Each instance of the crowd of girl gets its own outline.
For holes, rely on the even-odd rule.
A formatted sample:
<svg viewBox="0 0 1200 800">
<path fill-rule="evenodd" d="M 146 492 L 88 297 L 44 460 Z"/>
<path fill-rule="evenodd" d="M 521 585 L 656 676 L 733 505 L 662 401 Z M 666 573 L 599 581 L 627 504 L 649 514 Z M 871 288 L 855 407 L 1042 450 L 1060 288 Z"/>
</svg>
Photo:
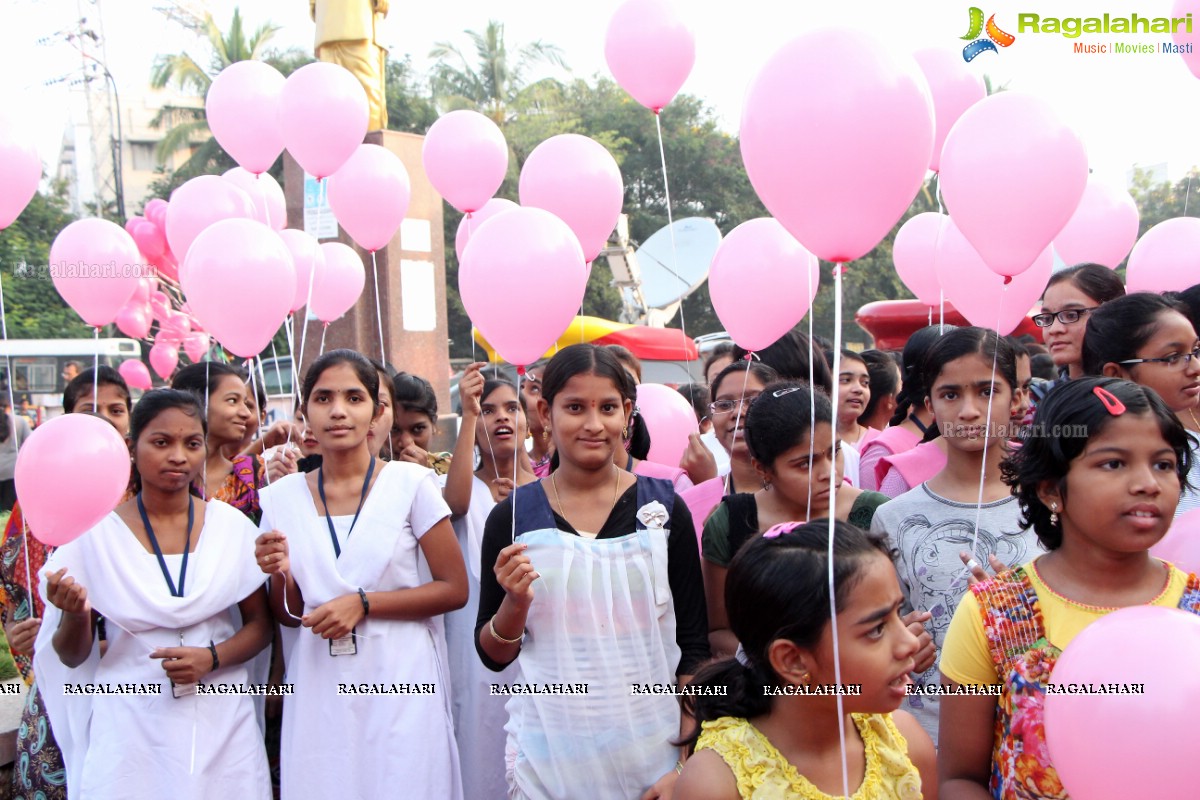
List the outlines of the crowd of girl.
<svg viewBox="0 0 1200 800">
<path fill-rule="evenodd" d="M 136 403 L 115 371 L 83 372 L 66 387 L 66 412 L 100 414 L 129 439 L 134 477 L 125 500 L 93 530 L 54 551 L 31 537 L 16 505 L 0 550 L 4 628 L 29 689 L 13 783 L 16 797 L 270 797 L 277 757 L 281 797 L 593 798 L 1064 797 L 1040 721 L 1048 676 L 1061 651 L 1089 623 L 1118 607 L 1151 603 L 1200 613 L 1200 581 L 1148 554 L 1181 510 L 1200 505 L 1195 447 L 1200 438 L 1200 342 L 1184 299 L 1124 292 L 1112 272 L 1089 264 L 1056 274 L 1035 317 L 1059 376 L 1033 378 L 1034 346 L 982 329 L 933 326 L 914 333 L 899 358 L 877 351 L 834 355 L 796 331 L 758 354 L 718 350 L 704 366 L 705 383 L 683 389 L 712 437 L 693 436 L 679 465 L 649 462 L 649 431 L 636 406 L 640 364 L 626 350 L 577 344 L 530 368 L 518 386 L 474 363 L 460 377 L 461 420 L 453 453 L 435 452 L 438 404 L 430 383 L 342 349 L 322 354 L 305 373 L 295 426 L 260 429 L 263 401 L 236 368 L 214 362 L 190 366 Z M 917 689 L 941 683 L 1000 686 L 999 696 L 931 696 Z M 283 695 L 282 721 L 260 701 L 275 688 Z M 851 697 L 820 690 L 836 683 L 859 688 Z M 263 737 L 278 722 L 278 754 Z"/>
</svg>

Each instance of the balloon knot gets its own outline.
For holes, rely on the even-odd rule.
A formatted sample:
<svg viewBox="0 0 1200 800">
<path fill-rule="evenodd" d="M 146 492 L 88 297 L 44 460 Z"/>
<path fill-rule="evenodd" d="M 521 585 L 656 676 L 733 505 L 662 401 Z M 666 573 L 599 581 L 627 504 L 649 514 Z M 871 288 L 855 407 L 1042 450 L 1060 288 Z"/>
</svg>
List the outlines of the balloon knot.
<svg viewBox="0 0 1200 800">
<path fill-rule="evenodd" d="M 748 351 L 744 357 L 745 360 L 749 361 L 751 360 L 753 356 L 753 352 L 752 351 Z"/>
<path fill-rule="evenodd" d="M 1013 279 L 1012 276 L 1004 276 L 1004 285 L 1007 285 L 1006 286 L 1011 283 Z"/>
<path fill-rule="evenodd" d="M 526 370 L 524 366 L 517 365 L 517 372 L 518 376 L 523 376 L 526 374 Z"/>
</svg>

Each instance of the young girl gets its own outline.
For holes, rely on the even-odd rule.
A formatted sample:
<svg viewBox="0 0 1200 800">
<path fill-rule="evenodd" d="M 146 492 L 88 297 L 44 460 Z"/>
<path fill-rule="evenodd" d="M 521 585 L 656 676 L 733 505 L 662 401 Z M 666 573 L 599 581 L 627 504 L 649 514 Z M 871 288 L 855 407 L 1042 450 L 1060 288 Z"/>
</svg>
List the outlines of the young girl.
<svg viewBox="0 0 1200 800">
<path fill-rule="evenodd" d="M 777 382 L 767 386 L 747 414 L 746 443 L 762 487 L 755 493 L 729 494 L 704 525 L 702 541 L 704 575 L 711 645 L 720 656 L 732 654 L 738 642 L 730 630 L 725 602 L 726 573 L 735 554 L 754 534 L 786 521 L 827 517 L 832 506 L 835 516 L 861 528 L 869 528 L 876 508 L 888 498 L 843 484 L 832 501 L 829 494 L 830 472 L 836 470 L 840 476 L 840 443 L 834 439 L 830 401 L 822 392 L 813 393 L 804 383 Z M 811 404 L 815 404 L 816 428 L 810 432 Z"/>
<path fill-rule="evenodd" d="M 1059 798 L 1066 797 L 1047 750 L 1042 720 L 1047 682 L 1061 653 L 1089 623 L 1120 607 L 1149 604 L 1200 612 L 1200 580 L 1152 557 L 1147 551 L 1167 533 L 1192 457 L 1185 429 L 1155 392 L 1119 379 L 1081 378 L 1054 389 L 1037 409 L 1034 426 L 1055 435 L 1029 437 L 1005 465 L 1005 478 L 1019 498 L 1024 524 L 1032 526 L 1049 553 L 972 587 L 955 612 L 942 655 L 943 682 L 951 685 L 1002 684 L 1001 697 L 947 696 L 942 701 L 939 770 L 943 798 Z"/>
<path fill-rule="evenodd" d="M 38 594 L 29 595 L 29 576 L 37 575 L 54 549 L 32 536 L 27 537 L 22 513 L 17 502 L 7 523 L 0 551 L 0 615 L 13 658 L 28 688 L 16 741 L 17 755 L 12 784 L 12 796 L 21 800 L 38 796 L 48 800 L 65 800 L 67 791 L 63 761 L 34 678 L 32 661 L 35 641 L 44 615 L 44 602 Z M 67 384 L 62 405 L 66 413 L 97 413 L 110 421 L 124 439 L 129 433 L 130 397 L 128 387 L 117 371 L 107 366 L 101 366 L 97 377 L 91 368 L 78 375 Z M 99 403 L 92 397 L 98 383 Z"/>
<path fill-rule="evenodd" d="M 779 376 L 772 368 L 752 360 L 741 359 L 733 363 L 716 376 L 710 388 L 712 399 L 709 407 L 716 437 L 721 445 L 730 455 L 730 471 L 725 480 L 726 494 L 750 491 L 762 485 L 745 443 L 744 432 L 749 409 L 767 385 L 778 380 Z"/>
<path fill-rule="evenodd" d="M 918 445 L 932 423 L 932 418 L 923 403 L 926 393 L 920 383 L 922 363 L 928 350 L 946 331 L 953 330 L 954 326 L 930 326 L 914 332 L 905 345 L 902 356 L 903 374 L 901 389 L 897 399 L 897 406 L 889 427 L 864 446 L 860 454 L 859 487 L 869 490 L 879 490 L 883 474 L 876 471 L 881 458 L 909 450 Z"/>
<path fill-rule="evenodd" d="M 389 461 L 396 459 L 391 444 L 391 433 L 394 423 L 394 391 L 392 379 L 384 365 L 377 361 L 371 360 L 379 379 L 379 397 L 380 415 L 372 424 L 367 436 L 368 446 L 371 455 Z"/>
<path fill-rule="evenodd" d="M 449 469 L 451 453 L 435 453 L 429 451 L 433 437 L 437 430 L 438 409 L 436 395 L 428 381 L 415 375 L 400 371 L 393 380 L 394 419 L 391 434 L 392 459 L 414 463 L 431 468 L 439 475 L 445 475 Z"/>
<path fill-rule="evenodd" d="M 355 351 L 340 349 L 324 353 L 309 369 L 302 388 L 304 417 L 321 447 L 322 465 L 312 473 L 289 475 L 264 490 L 262 531 L 256 552 L 259 565 L 271 578 L 271 601 L 277 622 L 298 630 L 285 645 L 288 681 L 295 685 L 295 695 L 286 697 L 282 736 L 282 796 L 286 798 L 383 797 L 406 791 L 421 797 L 462 798 L 458 760 L 450 719 L 449 691 L 435 643 L 433 616 L 464 606 L 468 586 L 462 558 L 436 478 L 426 467 L 399 461 L 380 463 L 370 453 L 367 436 L 371 423 L 379 419 L 379 374 L 368 359 Z M 433 579 L 421 584 L 418 574 L 418 548 Z"/>
<path fill-rule="evenodd" d="M 542 427 L 540 417 L 536 413 L 528 415 L 529 433 L 530 437 L 529 456 L 533 473 L 537 478 L 543 478 L 549 475 L 552 450 L 549 433 Z M 546 362 L 539 362 L 528 367 L 520 386 L 522 396 L 526 409 L 535 408 L 541 393 L 541 380 Z"/>
<path fill-rule="evenodd" d="M 989 329 L 970 327 L 947 332 L 928 352 L 922 372 L 922 384 L 929 388 L 925 403 L 947 447 L 947 464 L 933 478 L 878 508 L 870 530 L 888 536 L 898 552 L 897 567 L 908 607 L 928 611 L 934 645 L 941 649 L 954 610 L 968 586 L 969 574 L 963 560 L 991 563 L 989 556 L 1010 567 L 1030 559 L 1037 546 L 1036 534 L 1021 524 L 1018 505 L 1001 476 L 1000 463 L 1005 456 L 1010 416 L 1020 401 L 1016 395 L 1015 357 L 1010 345 Z M 906 698 L 906 705 L 931 735 L 937 737 L 937 698 L 914 695 Z M 932 664 L 915 678 L 919 686 L 936 685 L 939 676 Z M 984 476 L 982 498 L 980 492 L 981 472 Z"/>
<path fill-rule="evenodd" d="M 733 631 L 742 644 L 737 656 L 706 666 L 691 685 L 719 690 L 684 698 L 698 725 L 686 740 L 696 748 L 674 790 L 677 800 L 731 800 L 757 798 L 807 798 L 825 800 L 846 795 L 840 753 L 846 752 L 850 790 L 855 798 L 937 799 L 933 743 L 911 716 L 897 709 L 903 698 L 920 644 L 899 615 L 903 599 L 885 540 L 844 523 L 836 523 L 833 552 L 841 685 L 861 685 L 860 695 L 842 697 L 845 716 L 839 721 L 837 699 L 833 694 L 805 696 L 802 690 L 836 684 L 828 575 L 828 524 L 823 521 L 780 525 L 748 543 L 733 560 L 726 589 Z"/>
<path fill-rule="evenodd" d="M 861 444 L 867 431 L 858 419 L 865 411 L 871 398 L 870 379 L 866 362 L 859 354 L 843 349 L 841 356 L 841 368 L 838 376 L 839 388 L 839 406 L 837 410 L 837 434 L 844 463 L 844 472 L 850 485 L 857 486 L 859 482 Z"/>
<path fill-rule="evenodd" d="M 1200 342 L 1183 305 L 1175 300 L 1153 293 L 1136 293 L 1111 301 L 1095 311 L 1089 320 L 1083 353 L 1083 366 L 1086 374 L 1123 378 L 1153 389 L 1175 414 L 1179 421 L 1189 432 L 1193 453 L 1200 444 L 1200 420 L 1196 414 L 1200 396 Z M 1200 507 L 1200 459 L 1194 459 L 1188 482 L 1191 488 L 1185 489 L 1176 510 L 1176 516 Z"/>
<path fill-rule="evenodd" d="M 859 447 L 860 452 L 865 449 L 866 444 L 887 427 L 897 407 L 896 397 L 900 387 L 900 370 L 895 360 L 889 353 L 878 350 L 868 350 L 859 354 L 867 367 L 869 379 L 869 399 L 857 422 L 867 429 Z"/>
<path fill-rule="evenodd" d="M 247 401 L 249 391 L 242 373 L 232 366 L 218 362 L 204 362 L 186 366 L 178 371 L 172 381 L 172 389 L 194 392 L 205 403 L 208 435 L 207 460 L 198 485 L 204 497 L 221 501 L 236 508 L 257 524 L 260 516 L 259 489 L 264 483 L 262 464 L 256 454 L 238 454 L 248 429 L 257 421 Z"/>
<path fill-rule="evenodd" d="M 490 693 L 491 684 L 519 681 L 519 666 L 511 665 L 498 675 L 483 667 L 473 644 L 482 572 L 481 543 L 488 514 L 513 490 L 514 473 L 517 486 L 537 480 L 519 456 L 526 429 L 525 406 L 514 385 L 503 379 L 484 379 L 479 370 L 484 364 L 473 364 L 467 370 L 459 384 L 463 407 L 462 425 L 453 460 L 445 482 L 444 497 L 451 510 L 454 529 L 467 564 L 471 598 L 465 608 L 445 614 L 456 739 L 459 747 L 464 794 L 468 798 L 504 798 L 507 794 L 505 751 L 506 697 Z M 479 467 L 473 474 L 470 468 L 475 461 L 477 448 Z"/>
<path fill-rule="evenodd" d="M 586 695 L 514 694 L 507 706 L 509 796 L 514 798 L 657 797 L 671 790 L 680 752 L 671 742 L 681 731 L 679 706 L 670 694 L 633 694 L 632 686 L 684 683 L 709 656 L 703 591 L 691 515 L 668 481 L 634 476 L 612 463 L 633 405 L 634 385 L 611 352 L 583 343 L 561 349 L 546 367 L 538 410 L 551 433 L 560 465 L 547 479 L 518 488 L 489 514 L 483 536 L 480 600 L 474 641 L 483 663 L 496 672 L 518 659 L 523 686 L 586 685 Z"/>
<path fill-rule="evenodd" d="M 1053 274 L 1043 296 L 1041 312 L 1033 317 L 1034 322 L 1044 330 L 1044 340 L 1055 365 L 1060 370 L 1060 380 L 1075 379 L 1085 374 L 1082 355 L 1088 315 L 1106 303 L 1123 296 L 1125 290 L 1120 278 L 1114 270 L 1095 264 L 1080 264 Z M 1052 388 L 1053 384 L 1040 387 L 1035 394 L 1035 404 Z"/>
<path fill-rule="evenodd" d="M 47 616 L 36 643 L 35 666 L 66 767 L 73 798 L 148 798 L 271 797 L 266 756 L 251 697 L 216 688 L 248 684 L 245 663 L 266 646 L 272 629 L 262 577 L 251 561 L 255 529 L 241 513 L 218 501 L 204 501 L 190 492 L 205 463 L 204 412 L 192 394 L 163 388 L 142 395 L 129 428 L 138 492 L 83 536 L 57 549 L 44 570 Z M 67 696 L 72 686 L 127 686 L 131 684 L 154 687 L 147 694 L 99 693 L 85 697 Z M 108 649 L 100 656 L 93 608 L 104 616 Z"/>
</svg>

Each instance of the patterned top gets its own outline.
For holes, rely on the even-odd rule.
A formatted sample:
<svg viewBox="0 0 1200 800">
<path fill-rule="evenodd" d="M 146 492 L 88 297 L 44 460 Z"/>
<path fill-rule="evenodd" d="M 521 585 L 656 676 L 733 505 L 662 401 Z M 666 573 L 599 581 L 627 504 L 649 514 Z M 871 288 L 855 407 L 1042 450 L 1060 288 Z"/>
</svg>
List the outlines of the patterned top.
<svg viewBox="0 0 1200 800">
<path fill-rule="evenodd" d="M 232 471 L 220 488 L 208 499 L 221 501 L 240 511 L 256 525 L 262 519 L 258 493 L 265 479 L 265 463 L 261 456 L 250 454 L 241 454 L 232 459 Z"/>
<path fill-rule="evenodd" d="M 0 622 L 7 624 L 11 619 L 22 620 L 35 616 L 40 619 L 44 614 L 44 603 L 35 586 L 33 594 L 33 614 L 30 613 L 29 575 L 38 577 L 53 549 L 31 535 L 28 539 L 28 564 L 26 560 L 24 544 L 26 540 L 23 516 L 18 502 L 14 506 L 4 531 L 4 538 L 0 548 Z M 29 655 L 13 651 L 12 657 L 27 686 L 33 683 L 32 659 Z"/>
<path fill-rule="evenodd" d="M 712 749 L 719 755 L 734 774 L 740 796 L 747 800 L 783 800 L 788 797 L 806 800 L 834 800 L 800 774 L 761 732 L 743 718 L 723 717 L 703 724 L 696 750 Z M 863 782 L 850 800 L 920 800 L 922 795 L 920 774 L 908 756 L 906 740 L 896 727 L 890 714 L 851 714 L 864 744 L 866 762 Z"/>
<path fill-rule="evenodd" d="M 452 454 L 448 452 L 435 453 L 431 452 L 427 454 L 427 466 L 431 469 L 438 475 L 447 475 L 452 459 Z"/>
<path fill-rule="evenodd" d="M 1067 795 L 1051 762 L 1045 736 L 1043 717 L 1046 687 L 1062 650 L 1048 641 L 1040 603 L 1025 567 L 1019 567 L 972 587 L 981 615 L 990 653 L 998 674 L 1004 679 L 995 722 L 992 764 L 989 788 L 995 800 L 1066 800 Z M 1178 608 L 1200 615 L 1200 579 L 1189 574 Z"/>
</svg>

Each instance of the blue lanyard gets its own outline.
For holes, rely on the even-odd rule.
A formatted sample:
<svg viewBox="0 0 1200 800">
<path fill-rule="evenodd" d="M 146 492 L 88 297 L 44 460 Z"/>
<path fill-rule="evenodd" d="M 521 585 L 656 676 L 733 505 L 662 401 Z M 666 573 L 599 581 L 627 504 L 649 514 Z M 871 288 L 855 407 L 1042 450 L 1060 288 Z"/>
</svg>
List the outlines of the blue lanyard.
<svg viewBox="0 0 1200 800">
<path fill-rule="evenodd" d="M 194 498 L 189 494 L 188 520 L 186 537 L 178 583 L 178 590 L 171 576 L 162 551 L 145 509 L 140 491 L 136 498 L 138 508 L 145 530 L 158 561 L 165 580 L 172 596 L 183 597 L 185 580 L 190 548 L 190 542 L 194 521 Z"/>
<path fill-rule="evenodd" d="M 337 535 L 328 510 L 324 489 L 323 474 L 323 468 L 319 468 L 317 478 L 318 492 L 325 513 L 325 517 L 336 557 L 340 557 L 341 550 Z M 360 500 L 347 535 L 347 539 L 352 532 L 366 499 L 376 463 L 376 458 L 372 457 L 361 489 Z"/>
</svg>

